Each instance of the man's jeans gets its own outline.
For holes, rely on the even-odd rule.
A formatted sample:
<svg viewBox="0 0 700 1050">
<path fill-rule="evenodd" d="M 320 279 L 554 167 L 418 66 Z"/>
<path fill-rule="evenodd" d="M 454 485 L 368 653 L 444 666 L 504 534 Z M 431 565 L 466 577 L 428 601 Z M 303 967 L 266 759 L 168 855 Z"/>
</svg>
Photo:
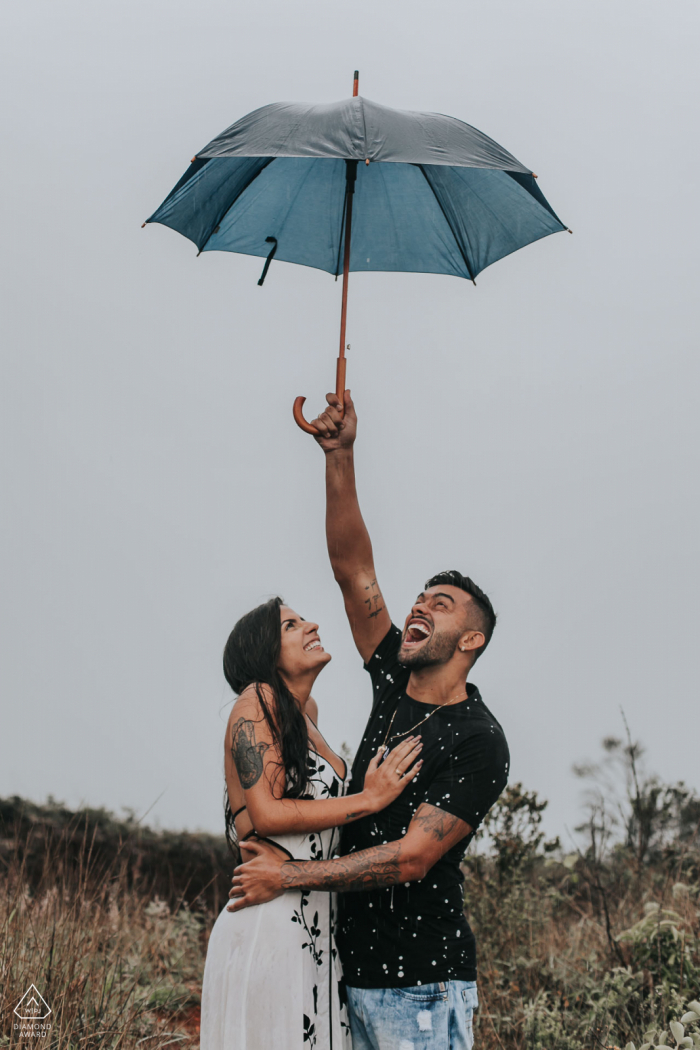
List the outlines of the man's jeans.
<svg viewBox="0 0 700 1050">
<path fill-rule="evenodd" d="M 348 1004 L 353 1050 L 473 1050 L 473 1011 L 478 1005 L 476 982 L 448 981 L 405 988 L 373 989 L 347 988 Z"/>
</svg>

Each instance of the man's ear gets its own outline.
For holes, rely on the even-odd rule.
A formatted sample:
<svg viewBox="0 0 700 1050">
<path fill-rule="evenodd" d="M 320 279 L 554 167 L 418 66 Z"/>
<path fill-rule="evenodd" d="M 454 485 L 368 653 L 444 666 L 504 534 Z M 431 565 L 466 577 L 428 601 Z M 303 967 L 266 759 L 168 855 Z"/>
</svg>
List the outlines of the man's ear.
<svg viewBox="0 0 700 1050">
<path fill-rule="evenodd" d="M 458 645 L 460 652 L 466 652 L 475 650 L 481 648 L 486 642 L 485 636 L 481 631 L 468 630 L 459 638 Z"/>
</svg>

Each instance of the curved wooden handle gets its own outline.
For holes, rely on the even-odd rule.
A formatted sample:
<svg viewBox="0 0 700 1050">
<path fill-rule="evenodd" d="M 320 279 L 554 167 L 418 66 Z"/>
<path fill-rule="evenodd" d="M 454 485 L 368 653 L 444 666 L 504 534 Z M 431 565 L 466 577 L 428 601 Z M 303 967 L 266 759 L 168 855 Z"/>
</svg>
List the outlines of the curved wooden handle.
<svg viewBox="0 0 700 1050">
<path fill-rule="evenodd" d="M 294 402 L 293 409 L 293 417 L 298 427 L 307 433 L 314 435 L 318 434 L 317 428 L 308 423 L 303 416 L 303 408 L 306 398 L 302 396 L 297 396 Z"/>
<path fill-rule="evenodd" d="M 304 432 L 314 435 L 318 435 L 318 429 L 307 422 L 304 417 L 303 412 L 303 408 L 306 398 L 302 396 L 297 396 L 294 402 L 293 409 L 293 416 L 296 423 Z M 341 418 L 343 418 L 345 409 L 344 402 L 345 383 L 346 373 L 346 359 L 342 357 L 337 358 L 336 381 L 336 394 L 341 404 Z"/>
</svg>

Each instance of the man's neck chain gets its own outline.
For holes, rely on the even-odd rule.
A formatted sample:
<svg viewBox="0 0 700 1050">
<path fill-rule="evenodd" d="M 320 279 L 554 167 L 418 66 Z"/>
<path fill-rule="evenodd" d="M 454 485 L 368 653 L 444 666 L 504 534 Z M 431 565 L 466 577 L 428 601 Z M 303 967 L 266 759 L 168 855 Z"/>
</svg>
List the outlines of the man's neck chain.
<svg viewBox="0 0 700 1050">
<path fill-rule="evenodd" d="M 466 697 L 467 693 L 466 688 L 464 690 L 444 704 L 437 706 L 416 724 L 406 731 L 389 736 L 398 710 L 398 704 L 393 714 L 388 727 L 382 744 L 382 748 L 387 748 L 387 744 L 394 740 L 400 739 L 410 734 L 416 729 L 425 723 L 436 713 L 446 707 Z"/>
</svg>

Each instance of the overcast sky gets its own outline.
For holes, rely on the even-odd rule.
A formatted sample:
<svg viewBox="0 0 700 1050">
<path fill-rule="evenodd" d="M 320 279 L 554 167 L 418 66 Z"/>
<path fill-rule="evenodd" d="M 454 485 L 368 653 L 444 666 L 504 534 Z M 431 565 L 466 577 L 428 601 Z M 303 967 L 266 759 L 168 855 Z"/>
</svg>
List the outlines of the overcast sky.
<svg viewBox="0 0 700 1050">
<path fill-rule="evenodd" d="M 348 379 L 358 407 L 357 478 L 382 586 L 393 616 L 401 622 L 427 575 L 451 567 L 469 574 L 490 594 L 499 613 L 498 631 L 473 676 L 510 739 L 513 777 L 550 800 L 548 827 L 560 832 L 578 821 L 580 792 L 571 763 L 597 754 L 602 736 L 623 733 L 620 706 L 659 774 L 700 786 L 697 768 L 698 536 L 698 111 L 698 6 L 689 1 L 471 0 L 231 3 L 220 0 L 27 0 L 2 6 L 3 354 L 0 412 L 3 504 L 1 793 L 136 810 L 164 826 L 221 830 L 223 734 L 231 697 L 221 672 L 222 645 L 238 616 L 278 592 L 306 618 L 317 620 L 333 661 L 316 684 L 322 729 L 332 745 L 358 745 L 371 697 L 327 562 L 323 526 L 323 455 L 290 418 L 294 395 L 306 393 L 311 410 L 333 384 L 341 285 L 326 273 L 274 262 L 263 289 L 256 287 L 261 260 L 227 253 L 197 255 L 193 244 L 162 226 L 140 228 L 206 142 L 247 111 L 276 100 L 334 101 L 350 94 L 356 67 L 362 95 L 390 106 L 447 112 L 477 126 L 539 174 L 539 186 L 574 233 L 551 236 L 492 266 L 473 285 L 447 276 L 368 273 L 351 278 Z"/>
</svg>

